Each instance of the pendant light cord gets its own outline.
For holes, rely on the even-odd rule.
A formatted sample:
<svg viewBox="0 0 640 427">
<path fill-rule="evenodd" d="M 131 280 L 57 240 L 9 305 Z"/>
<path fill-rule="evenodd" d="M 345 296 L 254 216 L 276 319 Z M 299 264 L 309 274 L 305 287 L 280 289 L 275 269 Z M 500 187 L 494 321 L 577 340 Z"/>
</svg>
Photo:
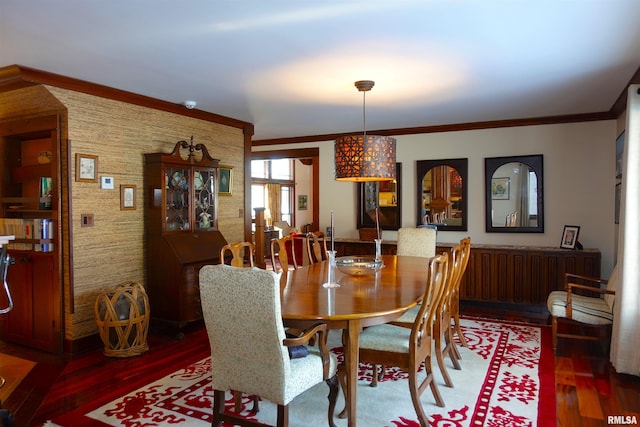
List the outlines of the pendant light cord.
<svg viewBox="0 0 640 427">
<path fill-rule="evenodd" d="M 364 138 L 366 141 L 366 106 L 366 91 L 363 91 L 363 130 Z"/>
</svg>

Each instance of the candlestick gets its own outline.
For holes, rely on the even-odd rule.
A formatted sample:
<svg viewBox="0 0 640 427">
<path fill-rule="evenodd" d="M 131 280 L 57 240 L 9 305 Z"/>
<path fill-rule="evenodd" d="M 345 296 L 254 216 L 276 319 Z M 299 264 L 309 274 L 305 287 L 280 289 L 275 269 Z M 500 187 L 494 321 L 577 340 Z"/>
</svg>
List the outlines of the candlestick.
<svg viewBox="0 0 640 427">
<path fill-rule="evenodd" d="M 378 239 L 381 239 L 381 235 L 379 219 L 379 208 L 376 208 L 376 225 L 377 235 Z"/>
<path fill-rule="evenodd" d="M 335 238 L 334 219 L 334 211 L 331 211 L 331 219 L 330 223 L 331 237 L 331 251 L 333 251 L 335 255 L 335 243 L 334 244 Z"/>
</svg>

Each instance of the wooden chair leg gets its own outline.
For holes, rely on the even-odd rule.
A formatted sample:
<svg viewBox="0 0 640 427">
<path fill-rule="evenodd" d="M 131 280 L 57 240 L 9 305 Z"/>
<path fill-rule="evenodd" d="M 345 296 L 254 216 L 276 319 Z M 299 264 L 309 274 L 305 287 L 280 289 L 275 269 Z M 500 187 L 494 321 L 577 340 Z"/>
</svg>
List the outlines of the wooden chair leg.
<svg viewBox="0 0 640 427">
<path fill-rule="evenodd" d="M 453 315 L 453 317 L 455 332 L 457 335 L 461 345 L 468 348 L 468 344 L 465 338 L 460 325 L 459 310 L 459 304 L 458 302 L 454 308 Z"/>
<path fill-rule="evenodd" d="M 444 351 L 442 341 L 442 333 L 441 329 L 442 325 L 438 319 L 434 328 L 434 336 L 436 360 L 447 387 L 453 387 L 453 383 L 449 375 L 446 367 L 444 361 Z"/>
<path fill-rule="evenodd" d="M 333 419 L 337 400 L 337 396 L 339 392 L 339 379 L 337 374 L 330 378 L 325 381 L 329 387 L 328 401 L 329 399 L 328 416 L 328 422 L 330 427 L 336 427 Z"/>
<path fill-rule="evenodd" d="M 444 401 L 440 393 L 436 383 L 433 378 L 433 371 L 431 361 L 431 356 L 428 356 L 424 362 L 424 368 L 426 377 L 421 386 L 421 388 L 425 387 L 428 382 L 435 400 L 438 407 L 445 407 Z"/>
<path fill-rule="evenodd" d="M 449 355 L 455 370 L 461 370 L 461 366 L 459 362 L 461 358 L 457 348 L 454 341 L 453 335 L 453 331 L 450 327 L 445 329 L 445 341 L 446 343 L 444 351 L 444 356 Z M 448 319 L 447 324 L 450 324 L 450 319 Z"/>
<path fill-rule="evenodd" d="M 236 391 L 232 391 L 234 398 L 234 409 L 236 413 L 240 413 L 242 410 L 242 392 Z M 259 412 L 259 396 L 254 395 L 252 396 L 253 404 L 252 408 L 249 412 L 255 415 Z"/>
<path fill-rule="evenodd" d="M 557 341 L 558 321 L 558 317 L 556 316 L 552 316 L 552 347 L 554 354 L 556 351 L 557 345 Z"/>
<path fill-rule="evenodd" d="M 220 427 L 222 423 L 222 416 L 224 412 L 225 400 L 225 392 L 220 390 L 214 390 L 213 418 L 212 419 L 212 427 Z"/>
<path fill-rule="evenodd" d="M 240 413 L 242 410 L 242 392 L 236 391 L 232 391 L 232 393 L 234 397 L 234 409 L 236 413 Z"/>
<path fill-rule="evenodd" d="M 278 405 L 277 408 L 277 421 L 276 426 L 279 427 L 288 427 L 289 423 L 289 416 L 288 405 Z"/>
<path fill-rule="evenodd" d="M 372 368 L 372 379 L 370 383 L 370 387 L 377 387 L 379 381 L 381 381 L 384 377 L 386 370 L 384 365 L 379 366 L 379 365 L 374 364 Z M 379 367 L 380 369 L 377 368 Z"/>
<path fill-rule="evenodd" d="M 340 386 L 342 389 L 345 402 L 345 406 L 343 410 L 338 414 L 338 418 L 343 419 L 347 417 L 347 407 L 346 403 L 348 400 L 348 390 L 346 382 L 346 372 L 344 366 L 340 365 L 337 373 L 339 380 Z"/>
<path fill-rule="evenodd" d="M 456 319 L 455 322 L 456 335 L 457 335 L 459 340 L 462 347 L 464 347 L 468 348 L 468 344 L 461 329 L 461 327 L 459 323 L 459 319 Z"/>
<path fill-rule="evenodd" d="M 415 370 L 409 373 L 409 378 L 408 380 L 411 399 L 421 427 L 429 427 L 429 423 L 426 415 L 424 411 L 420 397 L 421 393 L 420 390 L 422 387 L 418 385 L 417 371 Z M 427 374 L 427 378 L 424 380 L 425 382 L 429 381 L 433 384 L 433 378 L 431 374 Z"/>
<path fill-rule="evenodd" d="M 253 404 L 252 408 L 250 412 L 255 415 L 256 414 L 259 412 L 259 396 L 255 395 L 253 395 Z"/>
<path fill-rule="evenodd" d="M 453 340 L 453 335 L 454 331 L 452 329 L 451 334 L 452 334 L 451 337 L 452 343 L 453 341 L 452 350 L 453 354 L 457 360 L 457 361 L 462 360 L 462 357 L 460 352 L 459 351 L 457 346 Z M 459 362 L 457 362 L 458 364 L 459 366 Z M 455 369 L 459 369 L 461 368 L 457 368 Z"/>
</svg>

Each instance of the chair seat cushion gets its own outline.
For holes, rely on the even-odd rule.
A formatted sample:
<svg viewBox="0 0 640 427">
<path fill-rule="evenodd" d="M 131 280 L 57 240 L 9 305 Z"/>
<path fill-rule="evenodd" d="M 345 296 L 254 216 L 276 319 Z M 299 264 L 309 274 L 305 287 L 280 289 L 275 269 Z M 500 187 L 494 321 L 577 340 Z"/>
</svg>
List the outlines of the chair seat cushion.
<svg viewBox="0 0 640 427">
<path fill-rule="evenodd" d="M 393 321 L 397 323 L 409 324 L 413 324 L 418 313 L 420 309 L 420 305 L 416 305 L 403 313 L 403 314 L 397 319 Z"/>
<path fill-rule="evenodd" d="M 604 299 L 584 296 L 572 294 L 572 315 L 571 319 L 579 322 L 594 325 L 602 325 L 611 324 L 613 319 L 613 314 L 611 309 Z M 566 307 L 567 291 L 554 291 L 549 294 L 547 302 L 547 307 L 552 316 L 567 318 Z"/>
<path fill-rule="evenodd" d="M 379 350 L 405 354 L 409 352 L 409 340 L 412 329 L 399 326 L 384 324 L 365 328 L 361 333 L 358 346 L 362 349 Z"/>
</svg>

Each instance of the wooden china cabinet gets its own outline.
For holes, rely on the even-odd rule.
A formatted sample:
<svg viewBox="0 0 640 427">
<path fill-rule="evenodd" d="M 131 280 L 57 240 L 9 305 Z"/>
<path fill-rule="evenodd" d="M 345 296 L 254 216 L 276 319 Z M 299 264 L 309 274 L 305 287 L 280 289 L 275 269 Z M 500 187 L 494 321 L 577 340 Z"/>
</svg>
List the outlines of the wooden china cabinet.
<svg viewBox="0 0 640 427">
<path fill-rule="evenodd" d="M 218 229 L 218 160 L 211 157 L 203 144 L 194 145 L 192 136 L 190 143 L 179 141 L 171 153 L 153 153 L 145 155 L 145 233 L 146 255 L 146 288 L 149 299 L 152 322 L 164 323 L 177 328 L 178 336 L 182 336 L 182 329 L 190 322 L 203 319 L 199 295 L 199 270 L 203 265 L 219 263 L 220 250 L 227 242 Z"/>
</svg>

